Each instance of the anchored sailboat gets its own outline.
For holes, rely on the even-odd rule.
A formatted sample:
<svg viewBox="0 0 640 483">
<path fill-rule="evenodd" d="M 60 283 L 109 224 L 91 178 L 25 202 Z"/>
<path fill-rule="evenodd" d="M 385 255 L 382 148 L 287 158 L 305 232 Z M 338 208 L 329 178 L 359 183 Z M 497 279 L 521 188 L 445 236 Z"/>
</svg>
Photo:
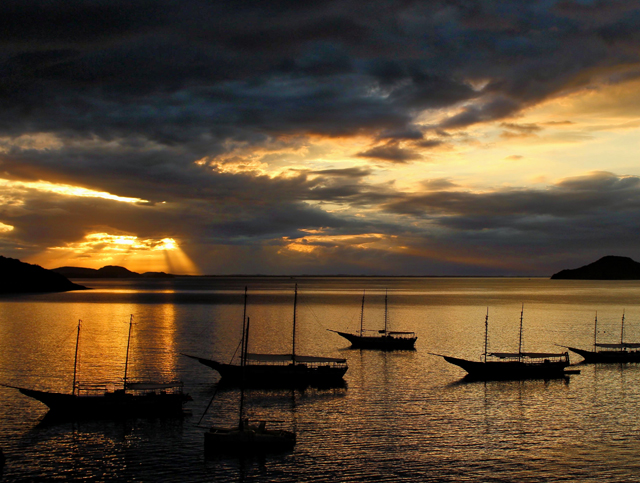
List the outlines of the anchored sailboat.
<svg viewBox="0 0 640 483">
<path fill-rule="evenodd" d="M 244 384 L 241 379 L 240 390 L 239 417 L 237 426 L 229 428 L 225 427 L 213 426 L 204 435 L 205 453 L 230 453 L 242 455 L 256 453 L 272 453 L 292 450 L 296 442 L 296 434 L 290 431 L 275 429 L 267 429 L 265 420 L 255 424 L 250 424 L 249 420 L 244 417 Z M 241 372 L 245 370 L 247 366 L 249 331 L 250 321 L 247 317 L 245 325 L 243 321 L 243 334 L 241 342 Z"/>
<path fill-rule="evenodd" d="M 596 313 L 594 327 L 594 343 L 592 351 L 570 347 L 566 347 L 571 351 L 583 357 L 585 363 L 617 363 L 640 362 L 640 343 L 636 343 L 624 342 L 624 335 L 625 315 L 623 310 L 621 329 L 620 343 L 598 343 L 597 338 L 598 328 L 597 312 Z"/>
<path fill-rule="evenodd" d="M 296 387 L 301 386 L 330 387 L 344 385 L 343 377 L 348 368 L 346 359 L 297 355 L 296 350 L 296 325 L 297 287 L 296 283 L 294 295 L 292 342 L 292 354 L 261 354 L 249 353 L 245 355 L 247 363 L 244 367 L 239 363 L 226 363 L 187 354 L 183 354 L 217 371 L 221 377 L 221 383 L 225 384 L 238 385 L 243 381 L 246 386 L 275 387 Z M 245 287 L 245 306 L 244 310 L 246 315 L 247 291 Z"/>
<path fill-rule="evenodd" d="M 72 389 L 72 394 L 37 390 L 13 386 L 6 386 L 16 388 L 23 394 L 39 401 L 50 407 L 46 417 L 57 418 L 70 418 L 74 419 L 87 418 L 98 419 L 132 417 L 179 416 L 183 413 L 183 404 L 191 400 L 190 396 L 183 393 L 183 384 L 177 381 L 169 382 L 129 382 L 127 376 L 129 353 L 133 316 L 131 316 L 129 328 L 123 385 L 121 389 L 110 389 L 114 384 L 79 384 L 77 379 L 78 351 L 82 321 L 78 321 Z"/>
<path fill-rule="evenodd" d="M 545 353 L 523 352 L 522 347 L 523 325 L 523 309 L 522 307 L 520 322 L 519 348 L 517 353 L 488 352 L 488 308 L 485 320 L 485 345 L 482 361 L 474 361 L 446 356 L 442 356 L 446 361 L 462 368 L 468 373 L 467 378 L 481 380 L 509 380 L 561 378 L 567 376 L 566 368 L 570 364 L 568 352 L 560 353 Z"/>
<path fill-rule="evenodd" d="M 360 322 L 360 330 L 355 333 L 349 333 L 333 330 L 329 330 L 336 333 L 351 342 L 353 348 L 387 350 L 410 350 L 414 349 L 417 338 L 414 332 L 388 331 L 388 296 L 386 290 L 385 293 L 384 329 L 375 331 L 377 330 L 364 329 L 364 307 L 365 295 L 363 291 Z"/>
</svg>

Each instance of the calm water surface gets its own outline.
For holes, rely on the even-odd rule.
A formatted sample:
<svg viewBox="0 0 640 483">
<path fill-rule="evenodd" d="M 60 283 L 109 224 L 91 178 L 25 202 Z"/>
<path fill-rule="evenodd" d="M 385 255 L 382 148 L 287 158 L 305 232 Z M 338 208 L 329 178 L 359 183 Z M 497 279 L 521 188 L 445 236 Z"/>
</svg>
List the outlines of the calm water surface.
<svg viewBox="0 0 640 483">
<path fill-rule="evenodd" d="M 48 425 L 41 422 L 47 408 L 12 389 L 0 386 L 0 444 L 7 458 L 2 481 L 85 479 L 96 481 L 261 481 L 268 482 L 381 481 L 521 482 L 560 481 L 609 482 L 640 481 L 640 365 L 583 365 L 569 380 L 473 383 L 462 382 L 463 372 L 430 352 L 479 359 L 484 345 L 484 317 L 489 310 L 489 351 L 517 351 L 520 313 L 524 304 L 524 350 L 557 351 L 560 344 L 591 348 L 597 310 L 600 342 L 620 342 L 622 313 L 625 313 L 625 341 L 640 341 L 640 282 L 559 281 L 543 279 L 420 278 L 181 278 L 172 280 L 118 281 L 81 280 L 91 291 L 0 298 L 0 383 L 71 392 L 76 326 L 82 320 L 78 379 L 85 382 L 122 381 L 130 313 L 135 321 L 129 374 L 134 378 L 181 379 L 194 401 L 187 406 L 192 414 L 181 420 L 102 421 Z M 298 283 L 298 353 L 348 358 L 347 387 L 325 390 L 281 391 L 249 390 L 246 395 L 249 415 L 298 431 L 298 443 L 292 453 L 262 458 L 204 458 L 203 433 L 211 424 L 233 424 L 237 416 L 238 390 L 217 390 L 218 373 L 183 356 L 181 352 L 228 360 L 237 348 L 241 332 L 244 285 L 249 287 L 250 350 L 256 352 L 290 352 L 294 287 Z M 362 291 L 366 289 L 365 326 L 376 330 L 384 325 L 384 289 L 389 293 L 389 328 L 417 332 L 416 351 L 389 353 L 348 349 L 348 342 L 326 329 L 356 330 L 359 326 Z"/>
</svg>

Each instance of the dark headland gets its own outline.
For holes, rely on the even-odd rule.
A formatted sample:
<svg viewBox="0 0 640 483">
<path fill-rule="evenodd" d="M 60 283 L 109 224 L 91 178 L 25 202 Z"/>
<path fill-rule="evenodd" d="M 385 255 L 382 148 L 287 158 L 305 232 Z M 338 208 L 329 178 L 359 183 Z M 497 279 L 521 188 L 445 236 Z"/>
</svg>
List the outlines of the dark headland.
<svg viewBox="0 0 640 483">
<path fill-rule="evenodd" d="M 32 293 L 63 292 L 75 290 L 84 290 L 88 288 L 69 281 L 65 276 L 43 268 L 37 265 L 28 264 L 16 259 L 0 256 L 0 293 Z"/>
<path fill-rule="evenodd" d="M 106 266 L 99 269 L 95 269 L 78 267 L 70 267 L 63 267 L 52 269 L 53 272 L 60 274 L 68 278 L 153 278 L 173 278 L 174 275 L 161 272 L 153 272 L 137 273 L 120 266 Z"/>
<path fill-rule="evenodd" d="M 580 280 L 640 280 L 640 264 L 628 257 L 612 256 L 605 256 L 597 261 L 579 268 L 563 270 L 551 276 L 551 279 Z"/>
</svg>

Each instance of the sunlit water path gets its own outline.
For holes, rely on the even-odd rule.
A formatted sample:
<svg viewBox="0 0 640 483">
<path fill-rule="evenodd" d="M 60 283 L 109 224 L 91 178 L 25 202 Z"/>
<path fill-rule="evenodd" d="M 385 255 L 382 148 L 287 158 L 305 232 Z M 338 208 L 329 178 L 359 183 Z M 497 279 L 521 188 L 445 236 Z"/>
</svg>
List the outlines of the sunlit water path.
<svg viewBox="0 0 640 483">
<path fill-rule="evenodd" d="M 78 377 L 85 382 L 122 380 L 130 313 L 135 317 L 130 376 L 183 380 L 194 401 L 187 406 L 192 414 L 181 420 L 101 421 L 45 425 L 40 422 L 47 408 L 12 389 L 0 387 L 0 444 L 7 458 L 3 481 L 74 479 L 137 481 L 262 481 L 267 482 L 378 481 L 470 481 L 495 482 L 584 481 L 603 482 L 640 481 L 640 365 L 585 365 L 569 380 L 474 383 L 461 382 L 463 372 L 430 352 L 479 359 L 484 347 L 484 318 L 489 310 L 489 350 L 517 351 L 520 313 L 524 305 L 524 349 L 534 351 L 559 351 L 564 344 L 587 348 L 593 345 L 594 318 L 597 310 L 600 342 L 619 342 L 623 310 L 625 315 L 625 341 L 640 341 L 640 282 L 555 281 L 544 279 L 417 278 L 282 278 L 194 278 L 135 281 L 78 281 L 94 290 L 70 293 L 4 297 L 0 301 L 0 383 L 60 391 L 71 391 L 76 327 L 82 318 Z M 229 359 L 239 345 L 245 284 L 249 288 L 248 314 L 251 319 L 251 352 L 290 352 L 294 283 L 299 291 L 297 347 L 299 353 L 348 358 L 347 387 L 324 390 L 288 391 L 247 390 L 248 413 L 296 429 L 299 441 L 292 453 L 255 459 L 204 458 L 203 433 L 210 424 L 233 424 L 237 416 L 238 390 L 219 390 L 201 424 L 197 424 L 216 389 L 217 373 L 179 353 Z M 366 290 L 364 327 L 377 330 L 384 324 L 384 291 L 389 290 L 389 328 L 417 332 L 416 351 L 391 353 L 347 349 L 348 342 L 326 329 L 355 330 L 359 327 L 362 292 Z"/>
</svg>

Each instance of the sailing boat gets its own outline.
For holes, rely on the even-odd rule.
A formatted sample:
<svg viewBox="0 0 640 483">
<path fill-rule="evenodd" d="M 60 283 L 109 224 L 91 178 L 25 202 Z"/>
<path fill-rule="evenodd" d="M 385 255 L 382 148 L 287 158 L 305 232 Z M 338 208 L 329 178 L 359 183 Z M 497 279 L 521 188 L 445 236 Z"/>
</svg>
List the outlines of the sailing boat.
<svg viewBox="0 0 640 483">
<path fill-rule="evenodd" d="M 522 352 L 523 321 L 523 308 L 522 308 L 520 320 L 519 351 L 515 353 L 488 352 L 488 308 L 485 320 L 485 343 L 482 361 L 474 361 L 446 356 L 442 356 L 448 362 L 464 369 L 468 374 L 466 378 L 480 380 L 511 380 L 534 379 L 546 379 L 567 377 L 566 367 L 570 364 L 568 352 L 560 353 L 544 353 Z M 575 370 L 569 373 L 576 373 Z"/>
<path fill-rule="evenodd" d="M 96 419 L 134 417 L 179 416 L 183 415 L 183 404 L 191 399 L 189 395 L 183 393 L 183 383 L 174 381 L 166 383 L 148 382 L 130 382 L 127 376 L 133 315 L 130 320 L 124 376 L 122 388 L 114 389 L 112 384 L 78 384 L 77 379 L 78 351 L 81 327 L 81 321 L 78 322 L 76 341 L 72 394 L 37 390 L 13 386 L 6 386 L 16 388 L 23 394 L 43 403 L 49 407 L 48 418 L 69 418 L 73 419 L 90 418 Z"/>
<path fill-rule="evenodd" d="M 363 326 L 365 293 L 363 291 L 360 322 L 360 330 L 355 333 L 347 333 L 335 330 L 331 330 L 349 341 L 353 348 L 367 349 L 392 350 L 413 350 L 417 338 L 414 332 L 388 331 L 388 296 L 385 290 L 385 302 L 384 329 L 376 331 L 374 330 L 365 330 Z"/>
<path fill-rule="evenodd" d="M 619 344 L 613 343 L 597 343 L 597 312 L 595 317 L 594 332 L 594 343 L 592 351 L 570 347 L 566 347 L 571 351 L 583 357 L 585 363 L 599 363 L 603 362 L 614 363 L 640 362 L 640 343 L 634 343 L 624 342 L 624 331 L 625 315 L 623 310 L 621 326 L 621 335 Z"/>
<path fill-rule="evenodd" d="M 290 431 L 266 428 L 266 422 L 262 421 L 258 424 L 250 424 L 248 419 L 244 418 L 244 384 L 241 379 L 240 390 L 240 400 L 239 417 L 237 426 L 232 428 L 213 426 L 204 434 L 205 453 L 232 453 L 236 454 L 271 453 L 292 450 L 296 442 L 296 434 Z M 242 348 L 240 365 L 243 372 L 247 366 L 249 330 L 250 321 L 247 317 L 245 325 L 243 320 L 243 334 L 241 344 Z"/>
<path fill-rule="evenodd" d="M 294 295 L 292 345 L 292 354 L 259 354 L 249 353 L 245 355 L 247 362 L 245 366 L 237 363 L 226 363 L 190 355 L 183 354 L 217 371 L 220 375 L 222 384 L 239 385 L 243 380 L 245 385 L 257 387 L 302 387 L 306 386 L 321 387 L 334 387 L 344 385 L 343 377 L 348 368 L 346 359 L 310 356 L 296 355 L 296 325 L 297 287 L 296 283 Z M 247 290 L 245 287 L 245 312 L 246 313 Z"/>
</svg>

